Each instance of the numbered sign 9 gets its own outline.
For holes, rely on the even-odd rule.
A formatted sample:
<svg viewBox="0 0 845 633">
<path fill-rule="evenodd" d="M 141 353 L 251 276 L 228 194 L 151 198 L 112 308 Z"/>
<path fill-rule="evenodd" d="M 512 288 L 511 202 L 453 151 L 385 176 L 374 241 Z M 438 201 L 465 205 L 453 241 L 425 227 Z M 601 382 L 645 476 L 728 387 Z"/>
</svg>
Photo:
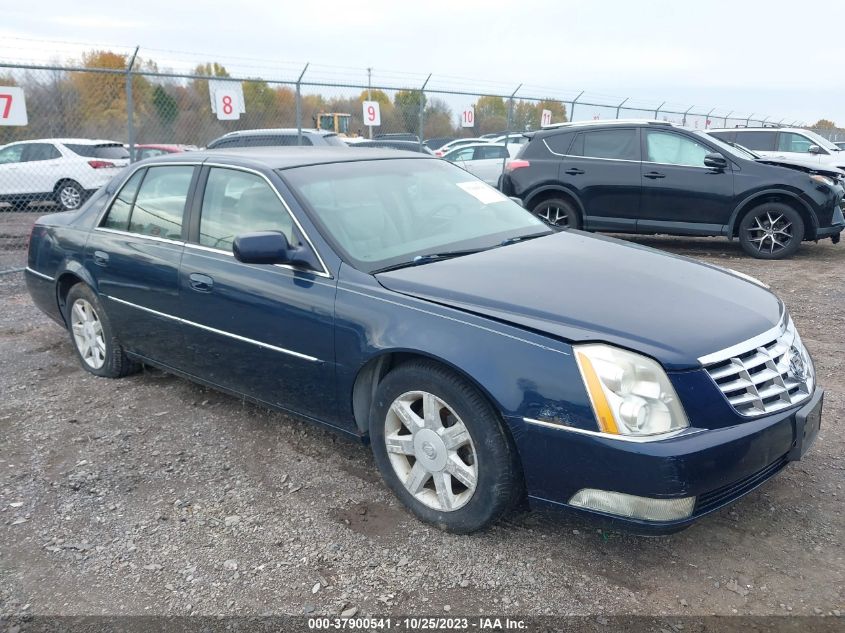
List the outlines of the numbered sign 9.
<svg viewBox="0 0 845 633">
<path fill-rule="evenodd" d="M 461 114 L 461 127 L 474 127 L 475 125 L 474 107 L 471 106 L 463 110 Z"/>
<path fill-rule="evenodd" d="M 28 123 L 24 93 L 22 89 L 18 87 L 0 87 L 0 126 L 26 126 Z"/>
<path fill-rule="evenodd" d="M 545 127 L 551 125 L 552 121 L 552 111 L 545 109 L 543 109 L 541 115 L 541 127 Z"/>
<path fill-rule="evenodd" d="M 380 106 L 378 101 L 363 101 L 362 103 L 364 124 L 368 126 L 381 126 L 380 111 Z"/>
<path fill-rule="evenodd" d="M 219 120 L 238 120 L 240 117 L 240 107 L 239 98 L 237 92 L 233 90 L 228 90 L 218 89 L 215 93 L 215 97 L 216 115 Z"/>
</svg>

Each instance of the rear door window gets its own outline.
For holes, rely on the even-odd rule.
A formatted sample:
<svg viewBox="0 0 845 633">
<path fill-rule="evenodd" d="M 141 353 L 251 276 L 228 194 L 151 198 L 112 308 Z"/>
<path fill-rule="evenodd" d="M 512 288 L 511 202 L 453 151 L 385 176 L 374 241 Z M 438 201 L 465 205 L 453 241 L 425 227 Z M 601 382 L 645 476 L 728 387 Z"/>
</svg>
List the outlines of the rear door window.
<svg viewBox="0 0 845 633">
<path fill-rule="evenodd" d="M 607 129 L 584 132 L 579 134 L 570 153 L 576 155 L 593 158 L 636 161 L 640 161 L 639 136 L 636 129 Z"/>
<path fill-rule="evenodd" d="M 61 155 L 54 145 L 47 143 L 31 143 L 26 145 L 22 155 L 22 162 L 31 162 L 51 160 L 61 158 Z"/>
<path fill-rule="evenodd" d="M 736 134 L 736 138 L 735 142 L 742 146 L 754 151 L 774 151 L 775 147 L 777 134 L 774 130 L 770 131 L 766 130 L 754 131 L 737 130 Z"/>
</svg>

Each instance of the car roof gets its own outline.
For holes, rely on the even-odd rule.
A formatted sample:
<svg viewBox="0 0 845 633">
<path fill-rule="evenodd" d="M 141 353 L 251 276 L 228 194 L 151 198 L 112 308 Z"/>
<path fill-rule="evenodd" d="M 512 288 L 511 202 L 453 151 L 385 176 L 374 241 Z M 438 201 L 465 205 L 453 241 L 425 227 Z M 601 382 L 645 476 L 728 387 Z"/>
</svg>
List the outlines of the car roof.
<svg viewBox="0 0 845 633">
<path fill-rule="evenodd" d="M 548 130 L 565 129 L 576 127 L 607 126 L 620 125 L 652 125 L 657 126 L 659 125 L 671 127 L 683 127 L 671 122 L 653 119 L 641 119 L 632 118 L 628 119 L 591 120 L 567 122 L 558 123 L 545 126 L 535 132 L 539 132 Z"/>
<path fill-rule="evenodd" d="M 105 144 L 122 145 L 124 144 L 117 141 L 105 139 L 73 138 L 45 138 L 41 139 L 30 139 L 19 141 L 11 142 L 8 144 L 37 143 L 54 143 L 67 144 L 90 145 L 98 145 Z"/>
<path fill-rule="evenodd" d="M 239 166 L 263 167 L 269 169 L 285 169 L 310 165 L 392 159 L 435 159 L 432 155 L 395 149 L 340 147 L 258 147 L 202 150 L 185 153 L 163 155 L 144 161 L 151 163 L 186 163 L 217 162 Z"/>
<path fill-rule="evenodd" d="M 760 127 L 742 126 L 744 127 L 720 128 L 711 128 L 705 131 L 710 132 L 718 131 L 719 132 L 730 132 L 753 131 L 770 131 L 774 132 L 781 131 L 785 131 L 806 132 L 807 130 L 803 128 L 785 127 Z"/>
<path fill-rule="evenodd" d="M 477 147 L 499 147 L 503 148 L 506 147 L 504 143 L 482 142 L 477 142 L 465 144 L 454 148 L 449 151 L 454 151 L 465 150 L 465 149 Z"/>
<path fill-rule="evenodd" d="M 262 129 L 256 129 L 242 130 L 230 132 L 219 138 L 227 138 L 236 136 L 271 135 L 297 135 L 299 132 L 298 128 L 266 128 Z M 304 134 L 315 134 L 323 136 L 329 136 L 336 134 L 332 131 L 313 129 L 315 128 L 304 128 L 300 131 Z"/>
</svg>

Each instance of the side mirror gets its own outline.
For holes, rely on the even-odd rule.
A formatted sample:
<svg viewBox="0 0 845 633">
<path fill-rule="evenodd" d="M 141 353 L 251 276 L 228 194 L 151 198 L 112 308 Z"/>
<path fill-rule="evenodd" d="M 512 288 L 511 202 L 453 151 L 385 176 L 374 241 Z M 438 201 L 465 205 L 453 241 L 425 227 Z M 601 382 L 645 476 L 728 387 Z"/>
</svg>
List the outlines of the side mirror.
<svg viewBox="0 0 845 633">
<path fill-rule="evenodd" d="M 727 159 L 722 154 L 715 152 L 707 154 L 704 158 L 704 166 L 715 169 L 721 170 L 725 170 L 728 165 Z"/>
<path fill-rule="evenodd" d="M 249 264 L 287 264 L 312 270 L 317 270 L 319 266 L 313 253 L 306 247 L 291 247 L 285 235 L 277 231 L 263 231 L 242 234 L 235 238 L 233 244 L 233 254 L 238 261 Z"/>
<path fill-rule="evenodd" d="M 818 154 L 822 153 L 822 150 L 820 146 L 813 144 L 815 145 L 810 145 L 807 151 L 812 154 Z"/>
</svg>

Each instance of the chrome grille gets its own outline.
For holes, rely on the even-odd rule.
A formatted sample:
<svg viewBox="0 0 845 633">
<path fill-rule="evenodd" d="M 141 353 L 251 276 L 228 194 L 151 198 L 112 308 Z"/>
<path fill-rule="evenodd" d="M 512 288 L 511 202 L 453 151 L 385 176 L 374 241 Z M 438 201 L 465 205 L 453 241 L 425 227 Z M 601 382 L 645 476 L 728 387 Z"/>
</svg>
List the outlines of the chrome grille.
<svg viewBox="0 0 845 633">
<path fill-rule="evenodd" d="M 808 398 L 814 389 L 814 367 L 811 359 L 788 315 L 784 315 L 782 323 L 768 340 L 753 339 L 745 346 L 733 346 L 726 354 L 726 358 L 718 358 L 719 353 L 706 357 L 705 369 L 736 411 L 744 416 L 754 416 L 773 413 L 799 403 Z"/>
</svg>

